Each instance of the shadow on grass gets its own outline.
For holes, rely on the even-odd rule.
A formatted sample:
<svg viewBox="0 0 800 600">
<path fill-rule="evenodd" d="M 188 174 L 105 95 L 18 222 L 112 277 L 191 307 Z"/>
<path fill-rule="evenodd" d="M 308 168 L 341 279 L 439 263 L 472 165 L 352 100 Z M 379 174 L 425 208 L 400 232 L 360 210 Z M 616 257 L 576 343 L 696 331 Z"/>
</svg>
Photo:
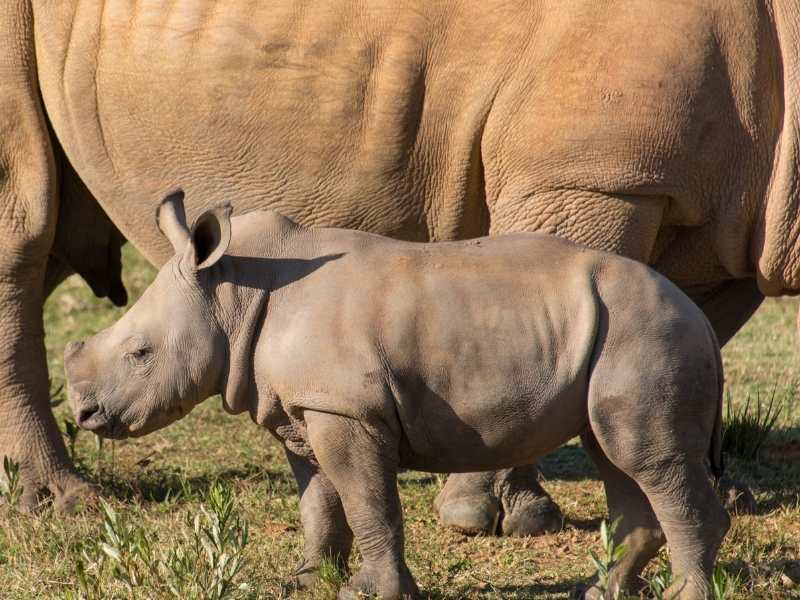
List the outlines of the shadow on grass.
<svg viewBox="0 0 800 600">
<path fill-rule="evenodd" d="M 247 464 L 240 468 L 232 468 L 205 475 L 187 477 L 178 469 L 151 468 L 135 472 L 102 470 L 98 472 L 90 471 L 84 473 L 90 481 L 100 487 L 102 495 L 124 501 L 136 501 L 148 503 L 175 502 L 189 502 L 205 497 L 212 484 L 217 481 L 232 483 L 258 482 L 266 486 L 267 491 L 288 494 L 295 493 L 295 483 L 293 478 L 285 472 L 266 470 L 257 465 Z"/>
<path fill-rule="evenodd" d="M 583 589 L 586 583 L 585 579 L 577 578 L 571 578 L 560 582 L 523 585 L 501 585 L 495 586 L 488 583 L 480 588 L 473 586 L 461 586 L 445 594 L 437 592 L 428 593 L 423 592 L 422 596 L 430 600 L 451 600 L 455 598 L 482 596 L 487 595 L 491 597 L 512 598 L 539 598 L 544 595 L 561 594 L 570 594 L 577 589 Z"/>
<path fill-rule="evenodd" d="M 598 474 L 596 469 L 581 445 L 564 445 L 544 456 L 539 463 L 540 469 L 545 479 L 556 479 L 568 481 L 594 480 L 598 479 Z"/>
<path fill-rule="evenodd" d="M 741 481 L 749 486 L 757 498 L 757 515 L 764 515 L 779 509 L 796 507 L 800 501 L 800 447 L 800 427 L 791 427 L 774 430 L 756 459 L 750 461 L 727 456 L 726 475 Z"/>
<path fill-rule="evenodd" d="M 540 459 L 538 464 L 545 480 L 552 479 L 571 481 L 594 480 L 598 479 L 598 473 L 588 456 L 580 445 L 565 445 L 549 453 Z M 404 471 L 398 481 L 401 487 L 410 486 L 422 486 L 438 484 L 446 478 L 447 474 L 428 474 L 424 472 L 412 471 Z"/>
<path fill-rule="evenodd" d="M 566 519 L 565 526 L 570 526 L 577 530 L 593 532 L 599 530 L 603 520 L 606 520 L 605 517 L 597 517 L 589 519 Z"/>
<path fill-rule="evenodd" d="M 113 469 L 106 465 L 97 468 L 90 464 L 83 464 L 81 470 L 86 478 L 100 486 L 103 494 L 120 500 L 149 502 L 190 501 L 203 497 L 214 481 L 222 480 L 234 483 L 257 482 L 264 484 L 267 490 L 277 493 L 295 494 L 296 488 L 293 477 L 286 472 L 250 464 L 198 476 L 186 477 L 179 468 L 147 466 L 140 468 Z M 766 514 L 783 507 L 795 507 L 800 501 L 800 454 L 800 427 L 778 429 L 773 432 L 757 460 L 727 459 L 727 474 L 751 487 L 758 499 L 758 514 Z M 597 471 L 580 444 L 570 444 L 558 448 L 541 459 L 539 464 L 547 486 L 547 480 L 581 481 L 598 479 Z M 399 479 L 400 488 L 408 487 L 438 485 L 444 476 L 413 471 L 407 471 Z M 600 520 L 592 519 L 585 522 L 569 522 L 580 530 L 597 529 Z"/>
</svg>

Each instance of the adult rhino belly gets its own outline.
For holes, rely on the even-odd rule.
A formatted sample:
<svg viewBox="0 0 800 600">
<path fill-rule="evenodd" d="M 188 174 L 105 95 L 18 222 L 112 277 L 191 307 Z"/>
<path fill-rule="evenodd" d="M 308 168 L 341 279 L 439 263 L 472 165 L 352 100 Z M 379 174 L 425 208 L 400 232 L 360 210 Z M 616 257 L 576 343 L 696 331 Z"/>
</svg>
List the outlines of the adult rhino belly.
<svg viewBox="0 0 800 600">
<path fill-rule="evenodd" d="M 308 225 L 352 227 L 413 240 L 483 234 L 486 224 L 466 214 L 464 188 L 447 185 L 447 179 L 468 180 L 457 173 L 469 169 L 472 144 L 446 151 L 447 127 L 428 127 L 421 115 L 420 76 L 413 36 L 393 38 L 377 57 L 376 44 L 368 32 L 354 30 L 358 7 L 321 5 L 300 16 L 289 14 L 295 3 L 260 4 L 238 1 L 223 3 L 175 1 L 168 11 L 162 3 L 107 3 L 92 13 L 91 2 L 80 3 L 68 41 L 60 46 L 38 34 L 44 102 L 56 133 L 76 170 L 128 239 L 158 263 L 169 253 L 152 223 L 154 205 L 165 190 L 180 185 L 186 189 L 189 218 L 211 204 L 231 200 L 237 212 L 270 206 Z"/>
</svg>

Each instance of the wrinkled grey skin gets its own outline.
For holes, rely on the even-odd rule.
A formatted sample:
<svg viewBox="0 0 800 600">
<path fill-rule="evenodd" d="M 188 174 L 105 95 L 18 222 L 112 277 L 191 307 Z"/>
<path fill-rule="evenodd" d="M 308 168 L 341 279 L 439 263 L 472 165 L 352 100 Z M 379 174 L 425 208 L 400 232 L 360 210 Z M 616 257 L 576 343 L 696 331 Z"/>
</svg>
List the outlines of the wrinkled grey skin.
<svg viewBox="0 0 800 600">
<path fill-rule="evenodd" d="M 672 283 L 639 263 L 539 234 L 516 234 L 434 245 L 402 242 L 361 232 L 336 229 L 305 229 L 269 210 L 230 219 L 230 206 L 205 213 L 187 230 L 179 193 L 160 206 L 158 223 L 177 251 L 142 297 L 119 322 L 83 343 L 71 343 L 64 354 L 70 397 L 79 426 L 113 438 L 144 435 L 177 420 L 210 395 L 221 393 L 227 412 L 246 412 L 283 442 L 300 487 L 305 544 L 304 582 L 310 582 L 323 555 L 345 563 L 354 537 L 363 556 L 363 565 L 340 593 L 340 599 L 375 593 L 388 600 L 420 594 L 404 559 L 403 527 L 396 478 L 400 467 L 440 472 L 467 472 L 524 465 L 579 434 L 605 483 L 611 518 L 623 517 L 616 541 L 629 544 L 629 552 L 612 573 L 609 597 L 619 588 L 635 588 L 638 574 L 667 538 L 676 579 L 671 598 L 703 600 L 716 555 L 729 523 L 708 476 L 707 462 L 719 476 L 722 373 L 717 340 L 703 313 Z M 601 598 L 595 587 L 586 596 Z"/>
</svg>

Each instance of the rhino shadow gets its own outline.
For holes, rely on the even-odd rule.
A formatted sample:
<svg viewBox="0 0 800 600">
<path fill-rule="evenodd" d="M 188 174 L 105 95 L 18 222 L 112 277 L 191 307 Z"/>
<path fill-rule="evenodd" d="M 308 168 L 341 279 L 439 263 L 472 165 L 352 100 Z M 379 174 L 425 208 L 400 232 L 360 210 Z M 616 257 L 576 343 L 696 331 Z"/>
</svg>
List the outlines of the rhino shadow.
<svg viewBox="0 0 800 600">
<path fill-rule="evenodd" d="M 271 290 L 276 290 L 301 280 L 330 262 L 340 259 L 346 253 L 333 253 L 310 259 L 292 258 L 278 258 L 228 255 L 228 265 L 221 269 L 219 275 L 215 281 L 216 285 L 226 283 L 256 289 L 265 289 L 268 284 Z"/>
</svg>

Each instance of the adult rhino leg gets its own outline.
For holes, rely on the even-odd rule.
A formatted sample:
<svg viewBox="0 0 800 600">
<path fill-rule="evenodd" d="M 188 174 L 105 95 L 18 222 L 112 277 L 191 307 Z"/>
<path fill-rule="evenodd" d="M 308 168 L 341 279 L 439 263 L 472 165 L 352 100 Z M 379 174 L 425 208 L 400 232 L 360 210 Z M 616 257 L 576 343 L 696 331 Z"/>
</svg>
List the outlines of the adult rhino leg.
<svg viewBox="0 0 800 600">
<path fill-rule="evenodd" d="M 117 306 L 124 306 L 127 302 L 127 293 L 122 281 L 121 249 L 125 239 L 74 170 L 57 141 L 52 142 L 59 185 L 59 195 L 57 225 L 48 263 L 46 282 L 46 296 L 65 277 L 73 273 L 79 274 L 99 298 L 107 297 Z"/>
<path fill-rule="evenodd" d="M 720 345 L 725 345 L 749 319 L 763 302 L 764 296 L 760 292 L 754 279 L 731 280 L 710 292 L 702 295 L 690 295 L 705 313 L 715 331 Z M 754 514 L 757 509 L 756 499 L 749 487 L 743 482 L 724 476 L 717 483 L 717 489 L 726 510 L 736 514 Z"/>
<path fill-rule="evenodd" d="M 0 129 L 0 312 L 3 316 L 0 320 L 0 455 L 8 456 L 19 464 L 24 491 L 22 501 L 25 507 L 34 507 L 46 492 L 52 493 L 58 508 L 68 509 L 85 494 L 89 487 L 74 472 L 50 407 L 42 312 L 46 267 L 55 229 L 57 210 L 55 169 L 44 117 L 41 110 L 36 79 L 30 6 L 28 1 L 12 0 L 0 12 Z"/>
<path fill-rule="evenodd" d="M 535 464 L 522 467 L 490 472 L 459 474 L 451 475 L 443 489 L 435 500 L 434 505 L 442 524 L 467 534 L 493 534 L 509 536 L 526 536 L 558 531 L 563 525 L 563 517 L 558 507 L 538 482 L 539 471 Z"/>
<path fill-rule="evenodd" d="M 724 346 L 752 316 L 764 300 L 764 296 L 759 290 L 755 279 L 741 279 L 726 282 L 721 286 L 706 294 L 695 295 L 690 293 L 691 297 L 702 309 L 714 329 L 720 345 Z"/>
<path fill-rule="evenodd" d="M 580 190 L 563 190 L 533 194 L 508 192 L 490 206 L 490 235 L 526 231 L 537 231 L 556 235 L 593 248 L 618 253 L 646 263 L 650 260 L 667 202 L 666 198 L 602 194 Z M 434 504 L 441 522 L 457 530 L 473 533 L 514 535 L 535 535 L 547 533 L 560 529 L 563 519 L 559 508 L 538 482 L 538 468 L 531 466 L 479 474 L 451 474 Z"/>
</svg>

